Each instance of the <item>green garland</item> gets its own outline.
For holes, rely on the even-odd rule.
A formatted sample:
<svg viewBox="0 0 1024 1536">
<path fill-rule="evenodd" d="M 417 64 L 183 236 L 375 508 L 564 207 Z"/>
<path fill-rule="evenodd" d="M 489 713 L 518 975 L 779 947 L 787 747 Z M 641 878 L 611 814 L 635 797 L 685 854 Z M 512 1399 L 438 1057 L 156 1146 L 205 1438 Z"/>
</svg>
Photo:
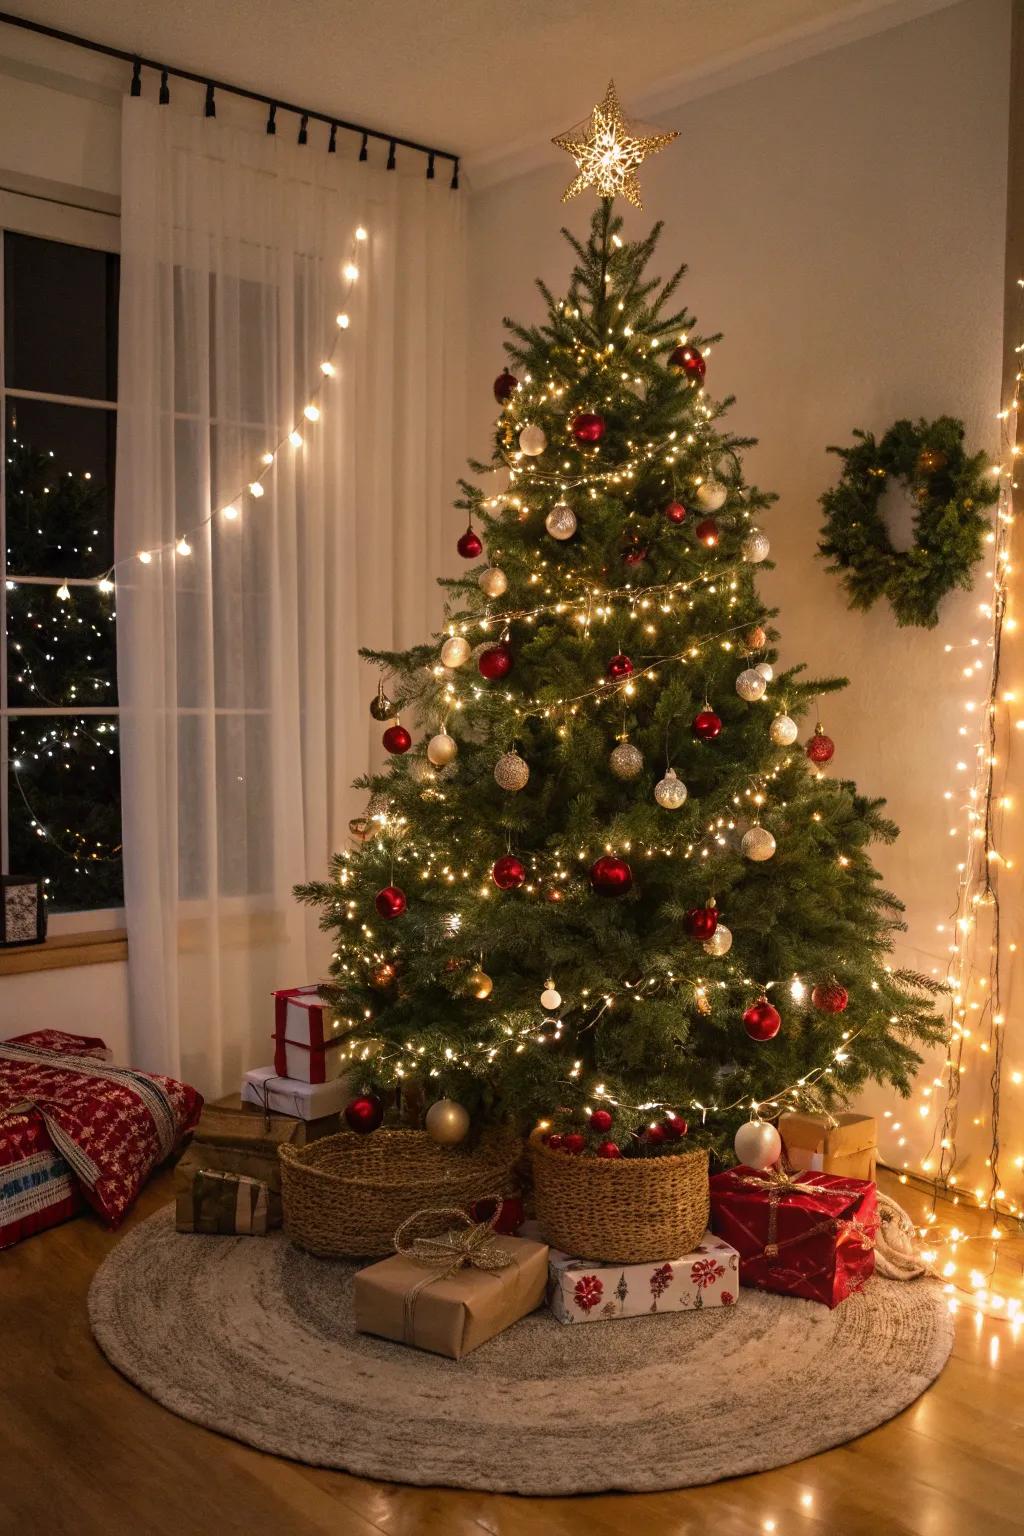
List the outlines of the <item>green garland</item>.
<svg viewBox="0 0 1024 1536">
<path fill-rule="evenodd" d="M 971 588 L 973 567 L 980 557 L 989 521 L 982 510 L 998 501 L 998 487 L 983 452 L 970 457 L 964 450 L 964 425 L 946 415 L 933 422 L 898 420 L 877 443 L 872 434 L 855 430 L 859 442 L 849 448 L 829 447 L 845 461 L 841 481 L 820 498 L 826 517 L 818 552 L 833 562 L 828 569 L 840 573 L 852 608 L 867 610 L 882 596 L 888 599 L 900 626 L 936 627 L 940 601 L 953 587 Z M 894 549 L 878 508 L 881 495 L 892 477 L 903 482 L 916 504 L 913 547 L 903 553 Z"/>
</svg>

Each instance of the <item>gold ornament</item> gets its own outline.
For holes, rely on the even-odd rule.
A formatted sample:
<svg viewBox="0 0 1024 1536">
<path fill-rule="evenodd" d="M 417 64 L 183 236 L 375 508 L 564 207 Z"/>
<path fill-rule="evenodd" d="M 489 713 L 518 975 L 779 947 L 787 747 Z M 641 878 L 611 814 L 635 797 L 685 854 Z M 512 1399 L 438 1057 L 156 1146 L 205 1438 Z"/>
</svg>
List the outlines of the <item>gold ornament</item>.
<svg viewBox="0 0 1024 1536">
<path fill-rule="evenodd" d="M 443 1099 L 433 1104 L 427 1112 L 425 1119 L 425 1127 L 430 1137 L 439 1145 L 455 1145 L 463 1140 L 469 1128 L 470 1118 L 466 1109 L 460 1104 L 449 1099 Z"/>
<path fill-rule="evenodd" d="M 443 665 L 451 669 L 462 666 L 469 658 L 471 654 L 471 647 L 468 641 L 462 636 L 453 636 L 446 640 L 442 646 L 440 655 Z"/>
<path fill-rule="evenodd" d="M 379 991 L 386 991 L 392 986 L 397 978 L 397 968 L 390 962 L 382 961 L 370 973 L 369 981 L 372 988 Z"/>
<path fill-rule="evenodd" d="M 496 598 L 504 594 L 507 589 L 508 581 L 506 574 L 500 569 L 496 567 L 487 567 L 478 578 L 478 584 L 483 592 L 490 598 Z"/>
<path fill-rule="evenodd" d="M 480 967 L 476 967 L 471 973 L 468 979 L 467 985 L 477 1000 L 486 1000 L 490 995 L 493 989 L 493 980 Z"/>
<path fill-rule="evenodd" d="M 678 136 L 676 131 L 663 131 L 628 121 L 623 118 L 614 83 L 610 81 L 602 102 L 595 106 L 590 117 L 552 140 L 556 146 L 565 150 L 575 160 L 579 173 L 563 194 L 563 204 L 592 184 L 600 197 L 611 198 L 620 194 L 639 210 L 642 206 L 636 170 L 647 156 L 658 152 Z"/>
<path fill-rule="evenodd" d="M 644 767 L 644 760 L 640 751 L 624 735 L 619 738 L 619 743 L 610 754 L 609 764 L 616 777 L 627 782 L 635 779 L 642 774 Z"/>
<path fill-rule="evenodd" d="M 450 764 L 455 758 L 458 752 L 458 744 L 446 731 L 442 731 L 430 739 L 427 745 L 426 754 L 431 764 L 437 767 L 444 767 Z"/>
<path fill-rule="evenodd" d="M 513 793 L 521 791 L 529 780 L 529 766 L 515 751 L 505 752 L 499 759 L 494 770 L 494 778 L 500 788 Z"/>
</svg>

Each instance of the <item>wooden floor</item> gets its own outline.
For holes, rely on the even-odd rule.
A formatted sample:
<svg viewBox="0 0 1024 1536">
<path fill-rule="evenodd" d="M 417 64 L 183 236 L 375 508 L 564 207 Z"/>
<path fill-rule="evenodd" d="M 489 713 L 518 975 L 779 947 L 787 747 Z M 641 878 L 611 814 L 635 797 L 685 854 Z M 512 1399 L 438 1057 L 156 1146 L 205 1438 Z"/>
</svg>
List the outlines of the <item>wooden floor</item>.
<svg viewBox="0 0 1024 1536">
<path fill-rule="evenodd" d="M 0 1533 L 22 1536 L 242 1536 L 350 1536 L 483 1536 L 606 1536 L 627 1530 L 633 1536 L 906 1536 L 999 1536 L 1024 1529 L 1024 1331 L 960 1311 L 954 1355 L 936 1385 L 898 1418 L 850 1445 L 777 1471 L 688 1491 L 651 1495 L 612 1495 L 543 1500 L 381 1484 L 277 1460 L 176 1418 L 124 1381 L 104 1360 L 90 1337 L 85 1300 L 91 1274 L 119 1237 L 105 1233 L 89 1218 L 80 1218 L 0 1255 Z M 592 1415 L 614 1434 L 614 1399 L 575 1401 L 567 1389 L 567 1412 Z M 165 1173 L 147 1189 L 129 1226 L 168 1200 L 171 1178 Z M 1021 1283 L 1024 1241 L 1015 1239 L 1003 1248 L 1003 1272 Z M 786 1419 L 786 1402 L 765 1403 L 765 1415 Z M 900 1196 L 911 1210 L 915 1196 L 902 1189 Z"/>
</svg>

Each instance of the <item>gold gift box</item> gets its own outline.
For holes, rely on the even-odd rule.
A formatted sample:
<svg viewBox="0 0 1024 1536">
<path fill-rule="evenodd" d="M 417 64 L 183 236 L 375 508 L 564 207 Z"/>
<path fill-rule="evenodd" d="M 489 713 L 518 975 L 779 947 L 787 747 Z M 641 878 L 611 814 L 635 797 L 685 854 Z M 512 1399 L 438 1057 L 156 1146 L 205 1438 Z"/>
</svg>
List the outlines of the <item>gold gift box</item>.
<svg viewBox="0 0 1024 1536">
<path fill-rule="evenodd" d="M 458 1360 L 540 1306 L 544 1302 L 548 1271 L 548 1245 L 530 1240 L 499 1236 L 495 1245 L 512 1256 L 512 1263 L 505 1268 L 490 1270 L 466 1266 L 449 1275 L 431 1277 L 428 1265 L 397 1255 L 365 1268 L 354 1277 L 354 1318 L 357 1329 Z"/>
<path fill-rule="evenodd" d="M 796 1172 L 818 1171 L 875 1182 L 877 1166 L 877 1131 L 874 1117 L 848 1112 L 834 1114 L 786 1113 L 779 1118 L 778 1127 L 789 1167 Z"/>
</svg>

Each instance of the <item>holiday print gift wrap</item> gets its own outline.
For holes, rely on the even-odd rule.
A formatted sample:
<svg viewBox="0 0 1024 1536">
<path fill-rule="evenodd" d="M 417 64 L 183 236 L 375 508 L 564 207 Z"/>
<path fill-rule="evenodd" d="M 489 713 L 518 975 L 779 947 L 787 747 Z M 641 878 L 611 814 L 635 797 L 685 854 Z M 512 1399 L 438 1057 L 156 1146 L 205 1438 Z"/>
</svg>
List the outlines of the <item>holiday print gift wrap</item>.
<svg viewBox="0 0 1024 1536">
<path fill-rule="evenodd" d="M 474 1225 L 468 1217 L 462 1219 L 470 1224 L 404 1245 L 400 1234 L 411 1223 L 404 1223 L 395 1240 L 400 1252 L 357 1273 L 354 1286 L 355 1321 L 357 1329 L 458 1360 L 537 1308 L 544 1301 L 548 1272 L 548 1246 L 540 1242 L 496 1234 L 488 1223 Z M 446 1214 L 457 1217 L 463 1214 L 455 1211 Z"/>
<path fill-rule="evenodd" d="M 269 1223 L 269 1202 L 267 1185 L 259 1180 L 235 1173 L 202 1168 L 195 1172 L 188 1190 L 176 1196 L 176 1226 L 178 1231 L 220 1235 L 266 1235 Z"/>
<path fill-rule="evenodd" d="M 878 1225 L 876 1189 L 874 1183 L 820 1172 L 792 1175 L 740 1166 L 711 1177 L 711 1228 L 739 1251 L 741 1284 L 817 1301 L 832 1309 L 853 1292 L 861 1291 L 874 1269 L 874 1246 Z"/>
<path fill-rule="evenodd" d="M 692 1253 L 671 1261 L 627 1265 L 597 1264 L 578 1259 L 555 1249 L 550 1249 L 547 1300 L 552 1313 L 562 1323 L 590 1322 L 734 1305 L 739 1291 L 739 1254 L 728 1243 L 708 1232 Z"/>
</svg>

